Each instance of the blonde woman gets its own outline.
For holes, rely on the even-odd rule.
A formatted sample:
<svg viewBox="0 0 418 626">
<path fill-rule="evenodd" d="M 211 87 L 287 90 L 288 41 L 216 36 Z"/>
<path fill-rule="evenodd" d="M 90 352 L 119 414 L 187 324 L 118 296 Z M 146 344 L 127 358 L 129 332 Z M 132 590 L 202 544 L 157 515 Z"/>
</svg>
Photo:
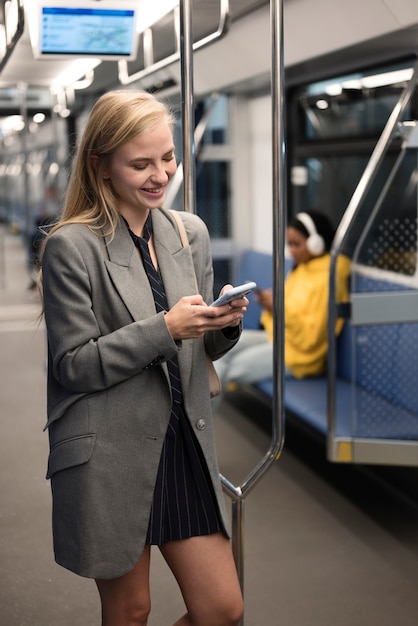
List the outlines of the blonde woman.
<svg viewBox="0 0 418 626">
<path fill-rule="evenodd" d="M 171 213 L 162 209 L 166 188 L 176 169 L 173 140 L 173 118 L 167 107 L 150 94 L 133 90 L 116 90 L 101 97 L 93 106 L 75 156 L 63 214 L 46 239 L 42 262 L 42 283 L 49 352 L 48 383 L 48 423 L 50 450 L 47 476 L 52 486 L 54 551 L 57 563 L 77 574 L 95 579 L 101 599 L 103 626 L 146 625 L 150 609 L 149 569 L 151 545 L 157 545 L 177 580 L 186 605 L 186 614 L 173 622 L 177 626 L 223 626 L 239 624 L 244 608 L 228 536 L 228 527 L 215 450 L 205 352 L 215 360 L 237 343 L 248 299 L 242 298 L 219 308 L 207 306 L 213 298 L 213 277 L 209 235 L 203 222 L 195 215 L 182 213 L 190 244 L 184 248 Z"/>
</svg>

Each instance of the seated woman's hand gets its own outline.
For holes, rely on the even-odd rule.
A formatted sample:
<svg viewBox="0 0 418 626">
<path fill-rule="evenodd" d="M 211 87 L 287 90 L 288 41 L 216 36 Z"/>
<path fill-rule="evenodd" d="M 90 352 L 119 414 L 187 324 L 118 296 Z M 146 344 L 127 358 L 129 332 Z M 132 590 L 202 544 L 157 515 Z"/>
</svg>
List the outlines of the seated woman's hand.
<svg viewBox="0 0 418 626">
<path fill-rule="evenodd" d="M 257 290 L 256 294 L 256 298 L 261 307 L 266 310 L 272 311 L 273 305 L 273 294 L 272 289 L 265 289 L 261 290 Z"/>
</svg>

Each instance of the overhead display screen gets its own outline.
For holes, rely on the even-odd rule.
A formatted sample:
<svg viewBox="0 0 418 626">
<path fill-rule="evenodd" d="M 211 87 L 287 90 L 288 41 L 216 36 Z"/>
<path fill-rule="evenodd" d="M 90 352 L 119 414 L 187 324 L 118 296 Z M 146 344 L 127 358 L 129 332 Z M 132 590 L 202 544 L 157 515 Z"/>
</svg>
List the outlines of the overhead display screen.
<svg viewBox="0 0 418 626">
<path fill-rule="evenodd" d="M 136 51 L 136 11 L 128 8 L 118 8 L 115 2 L 113 8 L 92 8 L 78 6 L 74 7 L 51 6 L 48 2 L 48 6 L 41 6 L 38 40 L 38 55 L 53 57 L 70 55 L 77 56 L 93 56 L 104 59 L 133 59 Z"/>
</svg>

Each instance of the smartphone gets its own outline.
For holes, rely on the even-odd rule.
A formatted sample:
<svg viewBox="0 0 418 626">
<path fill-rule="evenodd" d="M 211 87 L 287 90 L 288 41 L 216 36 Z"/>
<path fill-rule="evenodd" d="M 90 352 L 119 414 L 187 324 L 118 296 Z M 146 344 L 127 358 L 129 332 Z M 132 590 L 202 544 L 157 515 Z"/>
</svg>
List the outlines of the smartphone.
<svg viewBox="0 0 418 626">
<path fill-rule="evenodd" d="M 233 288 L 226 292 L 212 303 L 211 306 L 221 306 L 226 304 L 234 300 L 241 298 L 249 293 L 257 287 L 256 282 L 248 282 Z"/>
</svg>

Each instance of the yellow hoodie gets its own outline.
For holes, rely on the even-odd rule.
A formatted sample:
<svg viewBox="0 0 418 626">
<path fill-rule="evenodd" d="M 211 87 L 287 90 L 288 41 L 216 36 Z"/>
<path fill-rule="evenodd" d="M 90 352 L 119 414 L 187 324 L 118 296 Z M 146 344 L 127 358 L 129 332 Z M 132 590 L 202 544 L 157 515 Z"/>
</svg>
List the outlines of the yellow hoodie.
<svg viewBox="0 0 418 626">
<path fill-rule="evenodd" d="M 327 329 L 329 282 L 330 255 L 326 254 L 306 262 L 299 264 L 288 276 L 285 282 L 284 292 L 285 326 L 284 333 L 285 345 L 284 349 L 285 365 L 295 377 L 300 378 L 319 375 L 325 373 L 328 344 L 327 339 Z M 337 302 L 343 302 L 348 300 L 348 279 L 350 271 L 350 260 L 344 256 L 340 256 L 337 261 L 337 286 L 336 290 Z M 267 332 L 272 342 L 273 336 L 273 321 L 271 312 L 266 310 L 262 314 L 260 321 Z M 339 319 L 336 324 L 336 334 L 340 333 L 343 326 L 343 320 Z"/>
</svg>

